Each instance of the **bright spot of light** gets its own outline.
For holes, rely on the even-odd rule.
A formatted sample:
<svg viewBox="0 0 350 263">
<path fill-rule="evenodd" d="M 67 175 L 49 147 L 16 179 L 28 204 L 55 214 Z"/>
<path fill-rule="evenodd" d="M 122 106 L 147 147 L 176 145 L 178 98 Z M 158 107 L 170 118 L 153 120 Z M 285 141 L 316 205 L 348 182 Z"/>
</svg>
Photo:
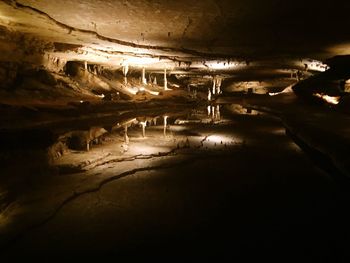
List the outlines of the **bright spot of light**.
<svg viewBox="0 0 350 263">
<path fill-rule="evenodd" d="M 210 135 L 212 136 L 208 136 L 207 139 L 208 141 L 217 142 L 215 143 L 220 143 L 223 139 L 221 136 L 215 135 Z"/>
<path fill-rule="evenodd" d="M 138 91 L 138 89 L 136 88 L 125 87 L 124 89 L 128 92 L 134 95 L 136 95 L 136 94 Z"/>
<path fill-rule="evenodd" d="M 280 92 L 273 92 L 275 93 L 271 92 L 267 94 L 269 94 L 269 96 L 273 96 L 284 93 L 291 93 L 292 91 L 292 90 L 291 86 L 289 86 Z"/>
<path fill-rule="evenodd" d="M 95 95 L 100 98 L 104 98 L 106 96 L 103 94 L 99 95 Z"/>
<path fill-rule="evenodd" d="M 306 65 L 307 69 L 310 70 L 322 72 L 326 71 L 329 67 L 328 65 L 321 62 L 322 61 L 307 59 L 309 60 L 304 61 L 304 65 Z"/>
<path fill-rule="evenodd" d="M 234 138 L 223 135 L 212 135 L 208 136 L 206 140 L 210 142 L 213 142 L 218 144 L 223 143 L 228 143 L 234 141 L 236 141 L 237 137 L 235 140 Z"/>
<path fill-rule="evenodd" d="M 340 99 L 340 97 L 338 96 L 333 96 L 325 95 L 317 93 L 316 93 L 313 95 L 322 99 L 328 103 L 336 105 L 339 103 Z"/>
<path fill-rule="evenodd" d="M 234 62 L 224 61 L 208 61 L 204 63 L 208 68 L 216 70 L 225 69 L 229 69 L 237 66 L 236 65 Z"/>
<path fill-rule="evenodd" d="M 157 96 L 159 95 L 159 92 L 147 90 L 150 94 Z"/>
<path fill-rule="evenodd" d="M 148 57 L 138 57 L 134 56 L 136 57 L 129 57 L 124 60 L 122 64 L 123 66 L 130 65 L 147 65 L 159 62 L 159 60 L 158 58 Z"/>
<path fill-rule="evenodd" d="M 215 134 L 217 135 L 211 135 L 206 137 L 205 140 L 202 141 L 202 145 L 209 148 L 214 149 L 217 147 L 226 147 L 232 145 L 238 145 L 243 143 L 242 139 L 235 135 L 233 136 L 232 134 L 228 135 L 220 134 L 221 135 Z"/>
</svg>

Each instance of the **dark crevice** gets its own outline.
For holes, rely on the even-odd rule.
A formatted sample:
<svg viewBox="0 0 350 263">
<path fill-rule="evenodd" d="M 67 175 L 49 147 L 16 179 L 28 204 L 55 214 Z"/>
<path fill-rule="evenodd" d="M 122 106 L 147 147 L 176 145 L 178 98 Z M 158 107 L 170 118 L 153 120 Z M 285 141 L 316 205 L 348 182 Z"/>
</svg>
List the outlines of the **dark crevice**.
<svg viewBox="0 0 350 263">
<path fill-rule="evenodd" d="M 160 152 L 157 154 L 148 154 L 150 155 L 139 154 L 137 155 L 124 158 L 119 158 L 113 159 L 96 164 L 93 168 L 98 167 L 96 166 L 101 166 L 112 163 L 127 162 L 137 160 L 148 160 L 153 158 L 162 157 L 163 157 L 175 154 L 175 151 L 178 149 L 174 149 L 168 152 Z"/>
</svg>

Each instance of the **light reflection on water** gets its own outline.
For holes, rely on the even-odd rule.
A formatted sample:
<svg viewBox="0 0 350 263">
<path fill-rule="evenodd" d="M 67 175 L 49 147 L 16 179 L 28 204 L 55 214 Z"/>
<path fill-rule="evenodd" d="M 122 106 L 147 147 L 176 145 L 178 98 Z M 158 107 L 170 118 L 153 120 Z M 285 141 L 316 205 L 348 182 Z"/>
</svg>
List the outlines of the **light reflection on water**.
<svg viewBox="0 0 350 263">
<path fill-rule="evenodd" d="M 140 113 L 129 111 L 118 116 L 113 120 L 92 126 L 85 129 L 77 129 L 66 127 L 63 132 L 58 134 L 57 139 L 49 148 L 26 150 L 25 154 L 20 152 L 19 156 L 24 156 L 23 159 L 48 160 L 46 165 L 64 165 L 68 167 L 73 162 L 80 167 L 95 160 L 99 160 L 105 156 L 130 156 L 148 154 L 156 154 L 160 152 L 167 152 L 177 149 L 190 149 L 198 151 L 209 150 L 221 150 L 244 145 L 253 145 L 266 144 L 265 139 L 286 140 L 290 143 L 283 135 L 283 126 L 279 123 L 269 121 L 265 119 L 266 114 L 249 109 L 237 104 L 227 104 L 225 105 L 206 105 L 194 109 L 162 110 L 155 112 L 151 110 Z M 42 169 L 45 161 L 38 163 L 30 162 L 34 169 Z M 15 154 L 9 158 L 16 159 Z M 79 121 L 74 126 L 79 127 Z M 27 155 L 33 158 L 26 158 Z"/>
<path fill-rule="evenodd" d="M 225 109 L 229 112 L 233 114 L 248 115 L 262 115 L 266 114 L 262 112 L 257 110 L 245 107 L 239 104 L 227 104 L 229 105 L 225 105 Z"/>
<path fill-rule="evenodd" d="M 219 130 L 217 125 L 234 124 L 234 115 L 250 115 L 255 116 L 263 113 L 246 108 L 238 104 L 218 105 L 208 105 L 203 107 L 190 110 L 186 112 L 180 110 L 163 113 L 158 115 L 154 113 L 146 114 L 139 116 L 135 115 L 123 118 L 117 121 L 112 125 L 103 126 L 99 129 L 108 129 L 108 132 L 99 134 L 92 132 L 92 128 L 84 131 L 71 131 L 61 136 L 61 143 L 67 146 L 68 149 L 75 150 L 88 150 L 96 144 L 100 144 L 107 136 L 115 135 L 120 136 L 121 140 L 124 144 L 124 152 L 128 151 L 130 140 L 143 138 L 144 139 L 157 137 L 160 140 L 179 137 L 198 137 L 197 141 L 201 141 L 204 137 L 208 137 L 206 141 L 211 141 L 217 144 L 222 144 L 236 142 L 240 142 L 243 140 L 233 130 L 225 131 Z M 93 130 L 99 130 L 97 127 L 93 127 Z"/>
<path fill-rule="evenodd" d="M 120 163 L 127 159 L 130 165 L 127 169 L 134 169 L 134 163 L 130 162 L 137 157 L 141 165 L 149 165 L 146 160 L 152 159 L 154 155 L 160 157 L 156 160 L 152 160 L 155 164 L 169 161 L 161 159 L 169 153 L 180 153 L 184 155 L 199 154 L 207 155 L 212 153 L 216 154 L 229 153 L 233 149 L 239 151 L 246 150 L 246 146 L 257 145 L 262 154 L 266 154 L 261 149 L 269 149 L 269 144 L 277 142 L 290 151 L 298 149 L 286 136 L 282 136 L 283 127 L 275 122 L 265 122 L 264 115 L 259 112 L 245 108 L 237 105 L 209 105 L 187 111 L 182 110 L 169 112 L 136 114 L 130 114 L 117 118 L 111 123 L 94 126 L 84 130 L 71 130 L 58 135 L 58 139 L 48 150 L 49 159 L 53 159 L 50 165 L 59 168 L 59 174 L 71 174 L 75 172 L 71 168 L 79 168 L 78 172 L 84 172 L 94 168 L 86 168 L 90 164 L 107 163 L 102 167 L 96 168 L 100 174 L 104 174 L 109 168 L 120 169 Z M 30 172 L 25 162 L 30 154 L 33 158 L 28 160 L 38 160 L 37 156 L 43 151 L 27 151 L 23 159 L 22 165 L 27 173 L 37 174 L 36 170 L 42 170 L 47 177 L 47 172 L 44 161 L 36 164 L 32 162 L 35 166 Z M 6 224 L 5 220 L 0 214 L 0 224 Z M 264 148 L 259 148 L 259 143 L 264 144 Z M 23 170 L 18 170 L 18 174 L 23 174 Z M 12 175 L 15 173 L 11 170 L 7 172 Z M 285 146 L 280 143 L 285 141 Z M 108 163 L 111 159 L 115 162 Z"/>
</svg>

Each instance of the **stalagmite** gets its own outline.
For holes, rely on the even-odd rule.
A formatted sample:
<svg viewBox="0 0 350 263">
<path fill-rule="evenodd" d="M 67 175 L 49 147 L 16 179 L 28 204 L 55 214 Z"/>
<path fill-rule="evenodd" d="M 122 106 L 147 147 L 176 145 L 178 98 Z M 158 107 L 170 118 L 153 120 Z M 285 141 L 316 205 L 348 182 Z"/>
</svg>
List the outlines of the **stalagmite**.
<svg viewBox="0 0 350 263">
<path fill-rule="evenodd" d="M 207 106 L 208 117 L 209 116 L 211 115 L 211 106 Z"/>
<path fill-rule="evenodd" d="M 155 75 L 153 82 L 154 85 L 157 85 L 157 79 Z"/>
<path fill-rule="evenodd" d="M 164 122 L 163 120 L 164 125 L 163 134 L 164 132 L 164 137 L 166 137 L 167 124 L 167 120 L 168 116 L 164 116 L 163 118 Z"/>
</svg>

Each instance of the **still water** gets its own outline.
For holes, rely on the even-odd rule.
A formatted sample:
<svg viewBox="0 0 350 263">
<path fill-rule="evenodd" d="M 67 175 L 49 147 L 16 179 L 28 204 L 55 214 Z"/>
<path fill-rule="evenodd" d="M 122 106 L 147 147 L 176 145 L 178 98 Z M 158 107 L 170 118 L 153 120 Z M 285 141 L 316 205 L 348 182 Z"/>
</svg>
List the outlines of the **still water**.
<svg viewBox="0 0 350 263">
<path fill-rule="evenodd" d="M 7 247 L 7 253 L 19 251 L 86 254 L 104 251 L 131 257 L 139 255 L 152 256 L 168 255 L 179 256 L 187 255 L 198 258 L 252 258 L 257 255 L 279 258 L 283 261 L 293 258 L 329 257 L 344 240 L 335 240 L 334 226 L 337 231 L 345 227 L 345 218 L 341 206 L 345 203 L 336 192 L 336 188 L 330 177 L 316 167 L 286 134 L 279 118 L 234 104 L 204 106 L 200 108 L 171 110 L 159 109 L 152 112 L 138 112 L 128 111 L 106 121 L 77 123 L 70 127 L 63 125 L 57 126 L 52 130 L 56 138 L 48 151 L 29 149 L 23 151 L 22 166 L 27 165 L 26 159 L 42 152 L 42 160 L 47 160 L 26 169 L 26 176 L 36 169 L 43 174 L 38 179 L 23 181 L 21 187 L 2 187 L 8 192 L 15 191 L 3 210 L 0 228 L 13 242 Z"/>
</svg>

